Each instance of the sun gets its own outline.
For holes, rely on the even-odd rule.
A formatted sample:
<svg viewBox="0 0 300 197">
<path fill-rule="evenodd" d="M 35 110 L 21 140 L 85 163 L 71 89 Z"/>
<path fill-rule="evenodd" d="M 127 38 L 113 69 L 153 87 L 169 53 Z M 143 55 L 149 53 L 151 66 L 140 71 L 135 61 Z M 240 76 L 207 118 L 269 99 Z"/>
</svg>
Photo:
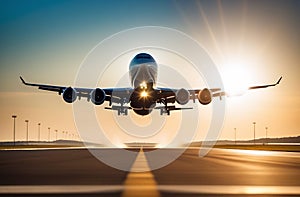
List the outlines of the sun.
<svg viewBox="0 0 300 197">
<path fill-rule="evenodd" d="M 233 59 L 226 62 L 223 67 L 221 74 L 225 89 L 225 91 L 231 95 L 235 95 L 244 94 L 247 90 L 251 81 L 252 75 L 251 69 L 249 63 L 244 61 L 241 59 Z"/>
</svg>

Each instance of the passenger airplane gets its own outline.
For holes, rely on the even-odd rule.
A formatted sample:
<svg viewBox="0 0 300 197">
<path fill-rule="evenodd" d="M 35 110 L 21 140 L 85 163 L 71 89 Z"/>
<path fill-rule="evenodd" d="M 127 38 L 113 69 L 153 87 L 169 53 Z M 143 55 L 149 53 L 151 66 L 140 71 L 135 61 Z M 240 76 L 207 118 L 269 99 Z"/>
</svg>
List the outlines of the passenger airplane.
<svg viewBox="0 0 300 197">
<path fill-rule="evenodd" d="M 228 95 L 219 88 L 211 89 L 206 88 L 189 90 L 183 88 L 179 89 L 162 88 L 156 87 L 157 75 L 157 69 L 158 65 L 152 56 L 146 53 L 139 53 L 131 60 L 129 67 L 129 75 L 132 87 L 130 88 L 82 88 L 58 86 L 39 84 L 27 83 L 21 76 L 20 78 L 25 85 L 38 87 L 38 89 L 57 92 L 60 96 L 62 94 L 63 99 L 68 103 L 73 103 L 78 98 L 86 97 L 87 101 L 91 101 L 94 105 L 100 105 L 104 103 L 104 101 L 108 101 L 110 107 L 105 107 L 105 109 L 116 110 L 119 115 L 128 115 L 128 110 L 132 110 L 139 115 L 147 115 L 151 113 L 153 109 L 159 109 L 161 115 L 165 114 L 170 115 L 170 111 L 186 109 L 193 109 L 191 108 L 177 108 L 174 103 L 176 102 L 181 105 L 185 105 L 192 99 L 194 103 L 197 98 L 201 104 L 206 105 L 210 103 L 213 97 L 220 97 Z M 267 85 L 256 86 L 248 87 L 249 90 L 276 86 L 281 81 L 282 77 L 276 83 Z M 157 103 L 164 104 L 156 107 Z"/>
</svg>

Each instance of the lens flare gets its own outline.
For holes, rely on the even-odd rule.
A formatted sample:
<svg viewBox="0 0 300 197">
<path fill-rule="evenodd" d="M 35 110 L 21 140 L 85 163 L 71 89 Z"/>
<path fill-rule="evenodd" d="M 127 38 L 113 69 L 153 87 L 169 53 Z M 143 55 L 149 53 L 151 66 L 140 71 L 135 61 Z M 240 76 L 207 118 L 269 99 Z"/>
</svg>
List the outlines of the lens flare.
<svg viewBox="0 0 300 197">
<path fill-rule="evenodd" d="M 146 91 L 142 91 L 141 93 L 141 97 L 146 98 L 144 97 L 148 97 L 148 93 Z"/>
</svg>

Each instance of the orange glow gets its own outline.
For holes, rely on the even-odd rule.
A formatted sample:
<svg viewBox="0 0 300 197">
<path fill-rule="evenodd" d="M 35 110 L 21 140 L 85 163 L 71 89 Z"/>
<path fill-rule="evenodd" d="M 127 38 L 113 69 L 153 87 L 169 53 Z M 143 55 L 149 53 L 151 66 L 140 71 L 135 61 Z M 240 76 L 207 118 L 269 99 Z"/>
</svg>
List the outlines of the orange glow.
<svg viewBox="0 0 300 197">
<path fill-rule="evenodd" d="M 148 94 L 146 91 L 142 91 L 144 92 L 141 92 L 141 97 L 145 98 L 146 96 L 147 98 Z"/>
<path fill-rule="evenodd" d="M 253 75 L 252 75 L 248 65 L 247 59 L 243 58 L 243 59 L 234 58 L 227 61 L 224 66 L 225 68 L 221 75 L 224 83 L 226 93 L 227 92 L 231 95 L 242 94 L 246 92 L 248 87 L 250 86 L 251 79 L 253 79 Z"/>
</svg>

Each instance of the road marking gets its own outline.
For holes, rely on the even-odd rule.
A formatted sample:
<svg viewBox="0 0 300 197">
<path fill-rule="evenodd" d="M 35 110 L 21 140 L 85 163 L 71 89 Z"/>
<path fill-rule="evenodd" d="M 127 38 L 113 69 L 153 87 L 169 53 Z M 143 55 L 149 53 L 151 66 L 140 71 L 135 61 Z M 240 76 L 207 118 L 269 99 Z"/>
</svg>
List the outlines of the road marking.
<svg viewBox="0 0 300 197">
<path fill-rule="evenodd" d="M 147 160 L 143 151 L 143 149 L 141 149 L 131 169 L 131 170 L 130 174 L 129 172 L 124 183 L 125 188 L 124 189 L 124 193 L 123 191 L 122 197 L 133 197 L 137 196 L 138 197 L 142 196 L 143 197 L 148 196 L 155 197 L 159 197 L 160 195 L 159 191 L 157 189 L 157 184 L 154 178 L 154 175 L 152 174 L 148 164 Z"/>
</svg>

